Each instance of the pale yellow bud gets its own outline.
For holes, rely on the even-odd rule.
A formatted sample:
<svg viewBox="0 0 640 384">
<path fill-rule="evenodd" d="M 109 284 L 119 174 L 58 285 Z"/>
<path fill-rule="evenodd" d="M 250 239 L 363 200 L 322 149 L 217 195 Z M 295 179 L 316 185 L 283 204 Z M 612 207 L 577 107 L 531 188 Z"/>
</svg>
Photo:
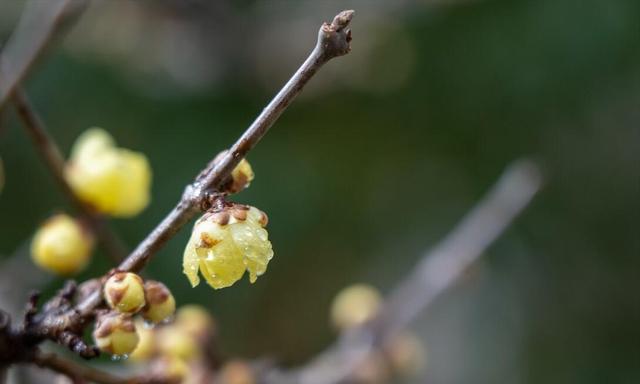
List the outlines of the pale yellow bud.
<svg viewBox="0 0 640 384">
<path fill-rule="evenodd" d="M 205 308 L 198 305 L 185 305 L 178 308 L 174 325 L 181 328 L 190 335 L 198 340 L 205 340 L 216 332 L 216 325 L 215 321 Z"/>
<path fill-rule="evenodd" d="M 355 284 L 341 290 L 334 299 L 331 308 L 331 323 L 339 330 L 345 330 L 363 324 L 372 318 L 378 313 L 381 303 L 381 297 L 378 291 L 374 287 L 363 284 Z"/>
<path fill-rule="evenodd" d="M 104 130 L 97 128 L 93 128 L 88 130 L 79 137 L 73 147 L 71 157 L 66 170 L 66 178 L 76 194 L 81 198 L 103 213 L 118 217 L 129 217 L 139 214 L 148 204 L 150 199 L 151 171 L 147 158 L 143 154 L 125 149 L 116 147 L 110 135 Z"/>
<path fill-rule="evenodd" d="M 159 323 L 167 319 L 174 314 L 176 305 L 174 297 L 166 286 L 160 282 L 151 280 L 146 282 L 144 287 L 146 303 L 145 307 L 143 309 L 142 315 L 145 319 L 154 323 Z"/>
<path fill-rule="evenodd" d="M 193 287 L 199 284 L 199 270 L 209 285 L 216 289 L 230 286 L 240 279 L 244 273 L 248 270 L 251 284 L 266 271 L 268 263 L 273 256 L 272 246 L 268 239 L 268 233 L 264 228 L 268 222 L 265 214 L 256 208 L 237 204 L 233 204 L 216 211 L 208 212 L 196 222 L 190 239 L 185 249 L 183 260 L 183 272 L 187 275 Z"/>
<path fill-rule="evenodd" d="M 112 275 L 107 281 L 104 286 L 104 297 L 110 307 L 120 312 L 132 314 L 137 312 L 143 308 L 145 304 L 145 294 L 142 280 L 137 274 L 126 272 L 119 272 Z"/>
<path fill-rule="evenodd" d="M 137 346 L 134 350 L 129 356 L 129 360 L 135 363 L 147 361 L 151 359 L 155 353 L 156 347 L 156 336 L 154 330 L 145 326 L 140 319 L 135 323 L 139 338 L 139 341 Z"/>
<path fill-rule="evenodd" d="M 138 344 L 139 338 L 134 322 L 130 316 L 113 312 L 111 312 L 98 318 L 93 335 L 96 346 L 102 351 L 114 355 L 127 355 L 134 351 Z"/>
<path fill-rule="evenodd" d="M 232 182 L 228 190 L 232 193 L 236 193 L 248 187 L 255 176 L 250 163 L 246 159 L 242 159 L 238 165 L 234 169 L 231 174 Z"/>
<path fill-rule="evenodd" d="M 251 166 L 247 160 L 243 158 L 233 170 L 228 180 L 221 188 L 222 191 L 233 193 L 237 193 L 248 187 L 255 176 Z M 217 155 L 214 160 L 214 163 L 219 162 L 228 151 L 224 150 Z"/>
<path fill-rule="evenodd" d="M 31 246 L 31 253 L 33 261 L 39 266 L 44 269 L 62 275 L 68 275 L 80 272 L 88 263 L 93 246 L 93 238 L 76 220 L 64 214 L 59 214 L 52 217 L 48 220 L 39 228 L 34 237 Z"/>
<path fill-rule="evenodd" d="M 192 360 L 200 355 L 200 349 L 197 340 L 183 329 L 174 325 L 168 325 L 157 330 L 158 334 L 158 350 L 161 355 L 176 357 L 187 361 Z"/>
</svg>

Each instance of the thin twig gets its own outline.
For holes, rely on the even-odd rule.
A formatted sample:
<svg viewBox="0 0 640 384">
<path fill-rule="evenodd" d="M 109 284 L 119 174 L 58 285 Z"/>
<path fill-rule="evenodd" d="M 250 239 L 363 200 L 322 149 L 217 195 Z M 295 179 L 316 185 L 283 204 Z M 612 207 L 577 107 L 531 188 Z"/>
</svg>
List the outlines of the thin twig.
<svg viewBox="0 0 640 384">
<path fill-rule="evenodd" d="M 71 360 L 64 359 L 53 353 L 38 352 L 33 358 L 32 362 L 38 366 L 49 369 L 62 374 L 68 377 L 74 381 L 85 382 L 93 382 L 103 384 L 131 384 L 136 382 L 136 379 L 125 379 L 97 369 L 85 364 L 79 364 Z"/>
<path fill-rule="evenodd" d="M 541 186 L 542 178 L 536 165 L 528 161 L 521 161 L 515 163 L 508 168 L 493 188 L 487 194 L 442 241 L 424 255 L 411 273 L 401 281 L 388 297 L 379 315 L 373 321 L 342 335 L 338 341 L 309 363 L 301 368 L 290 372 L 271 371 L 264 379 L 264 383 L 329 384 L 340 383 L 347 379 L 372 350 L 378 348 L 396 332 L 404 328 L 434 302 L 436 298 L 455 283 L 469 266 L 474 263 L 531 201 Z"/>
<path fill-rule="evenodd" d="M 0 110 L 16 88 L 26 76 L 33 65 L 47 47 L 63 28 L 65 24 L 69 22 L 85 8 L 87 1 L 82 0 L 34 1 L 27 2 L 19 24 L 4 48 L 0 57 Z"/>
<path fill-rule="evenodd" d="M 13 100 L 24 127 L 32 141 L 35 148 L 64 194 L 77 210 L 101 243 L 109 256 L 115 264 L 119 263 L 126 253 L 124 245 L 118 236 L 111 229 L 106 221 L 96 213 L 94 209 L 77 197 L 65 177 L 65 162 L 57 144 L 47 130 L 42 120 L 29 100 L 23 89 L 19 85 L 13 92 Z"/>
<path fill-rule="evenodd" d="M 331 24 L 325 22 L 320 28 L 316 45 L 310 55 L 293 76 L 220 160 L 206 167 L 191 185 L 187 186 L 181 199 L 176 206 L 152 231 L 120 265 L 118 270 L 139 272 L 152 256 L 187 223 L 199 212 L 203 200 L 212 192 L 220 188 L 235 167 L 260 140 L 317 71 L 331 59 L 346 54 L 350 51 L 351 32 L 347 27 L 353 16 L 352 10 L 342 12 L 336 16 Z M 76 307 L 83 317 L 89 314 L 102 302 L 100 292 L 96 292 Z"/>
</svg>

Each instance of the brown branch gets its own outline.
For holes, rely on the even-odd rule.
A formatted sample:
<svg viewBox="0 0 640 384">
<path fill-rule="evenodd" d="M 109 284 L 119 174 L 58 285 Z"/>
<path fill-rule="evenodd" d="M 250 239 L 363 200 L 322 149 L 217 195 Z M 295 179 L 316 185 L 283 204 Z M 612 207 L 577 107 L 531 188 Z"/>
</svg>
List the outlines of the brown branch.
<svg viewBox="0 0 640 384">
<path fill-rule="evenodd" d="M 16 88 L 21 83 L 35 63 L 60 30 L 86 7 L 87 0 L 59 0 L 57 1 L 30 1 L 25 5 L 25 9 L 18 25 L 4 48 L 0 57 L 0 110 Z"/>
<path fill-rule="evenodd" d="M 199 212 L 203 202 L 213 192 L 220 188 L 235 167 L 260 140 L 317 71 L 331 59 L 348 53 L 350 49 L 351 33 L 347 27 L 355 12 L 349 10 L 342 12 L 336 16 L 331 24 L 326 23 L 321 26 L 315 48 L 297 71 L 224 156 L 215 163 L 211 163 L 197 176 L 195 181 L 185 189 L 181 199 L 175 207 L 119 266 L 119 270 L 136 272 L 141 270 L 151 257 L 188 222 Z M 100 292 L 96 292 L 78 305 L 77 309 L 82 316 L 88 315 L 102 302 Z M 69 323 L 69 317 L 64 323 Z"/>
<path fill-rule="evenodd" d="M 136 379 L 124 379 L 107 372 L 99 370 L 85 364 L 79 364 L 73 361 L 62 358 L 53 353 L 37 352 L 31 361 L 40 367 L 52 370 L 68 377 L 74 382 L 93 382 L 103 384 L 132 384 L 138 382 Z"/>
<path fill-rule="evenodd" d="M 41 118 L 36 111 L 22 88 L 17 86 L 13 94 L 13 100 L 24 127 L 33 143 L 35 148 L 66 197 L 79 212 L 81 217 L 89 226 L 105 249 L 107 254 L 115 264 L 119 263 L 126 253 L 124 244 L 120 239 L 111 229 L 106 221 L 96 213 L 92 207 L 77 197 L 65 177 L 65 162 L 57 144 L 49 134 Z"/>
<path fill-rule="evenodd" d="M 371 322 L 342 335 L 337 342 L 305 366 L 299 369 L 289 372 L 272 371 L 263 378 L 263 382 L 268 383 L 325 384 L 340 383 L 347 379 L 370 352 L 379 347 L 396 332 L 404 328 L 422 312 L 432 304 L 437 297 L 454 284 L 471 264 L 478 260 L 485 250 L 495 241 L 530 202 L 541 187 L 542 178 L 536 165 L 528 161 L 519 161 L 509 167 L 491 190 L 462 220 L 443 240 L 425 254 L 410 274 L 400 282 L 388 297 L 379 315 Z"/>
</svg>

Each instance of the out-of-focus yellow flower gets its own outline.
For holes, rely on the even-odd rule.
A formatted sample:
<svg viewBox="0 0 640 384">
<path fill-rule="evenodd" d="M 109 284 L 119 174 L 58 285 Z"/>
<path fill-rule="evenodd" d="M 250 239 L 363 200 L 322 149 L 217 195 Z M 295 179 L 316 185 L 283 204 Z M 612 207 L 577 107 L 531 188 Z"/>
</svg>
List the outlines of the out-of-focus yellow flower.
<svg viewBox="0 0 640 384">
<path fill-rule="evenodd" d="M 118 217 L 130 217 L 138 214 L 148 205 L 150 198 L 151 170 L 147 159 L 144 154 L 121 148 L 116 147 L 112 137 L 105 131 L 99 128 L 91 128 L 82 134 L 76 141 L 73 147 L 71 157 L 66 170 L 66 176 L 69 183 L 77 195 L 103 213 Z"/>
<path fill-rule="evenodd" d="M 266 271 L 268 263 L 273 256 L 272 246 L 268 239 L 268 233 L 264 228 L 268 222 L 265 214 L 256 208 L 237 204 L 233 204 L 216 211 L 208 212 L 196 222 L 190 239 L 184 252 L 183 263 L 183 271 L 187 276 L 193 287 L 199 284 L 198 272 L 200 271 L 210 286 L 216 289 L 230 286 L 240 279 L 247 270 L 252 283 Z"/>
<path fill-rule="evenodd" d="M 334 326 L 339 330 L 345 330 L 360 325 L 369 320 L 376 315 L 379 310 L 381 303 L 381 296 L 377 290 L 373 287 L 365 284 L 355 284 L 345 288 L 338 293 L 332 302 L 331 311 L 331 320 Z"/>
<path fill-rule="evenodd" d="M 88 263 L 93 246 L 93 239 L 90 233 L 83 228 L 76 220 L 65 214 L 59 214 L 50 218 L 39 228 L 34 237 L 31 246 L 31 253 L 33 261 L 39 266 L 44 269 L 62 275 L 68 275 L 80 272 Z"/>
<path fill-rule="evenodd" d="M 192 360 L 200 355 L 200 347 L 197 340 L 183 329 L 174 325 L 168 325 L 157 330 L 158 351 L 161 355 L 176 357 L 188 361 Z"/>
<path fill-rule="evenodd" d="M 177 311 L 174 325 L 184 330 L 193 337 L 199 340 L 207 340 L 208 337 L 216 333 L 216 322 L 206 309 L 198 305 L 192 304 L 190 305 L 183 305 Z"/>
<path fill-rule="evenodd" d="M 156 350 L 156 335 L 153 329 L 145 326 L 141 320 L 137 320 L 135 323 L 139 338 L 139 341 L 136 347 L 130 355 L 129 360 L 135 363 L 139 362 L 148 361 L 154 354 Z"/>
</svg>

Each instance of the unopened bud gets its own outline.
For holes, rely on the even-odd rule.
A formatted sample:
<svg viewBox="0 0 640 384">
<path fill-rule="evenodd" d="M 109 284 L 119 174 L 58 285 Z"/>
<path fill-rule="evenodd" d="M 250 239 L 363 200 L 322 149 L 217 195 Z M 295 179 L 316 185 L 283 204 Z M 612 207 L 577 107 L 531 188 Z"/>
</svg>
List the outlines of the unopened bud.
<svg viewBox="0 0 640 384">
<path fill-rule="evenodd" d="M 255 176 L 255 175 L 249 162 L 243 158 L 233 170 L 227 182 L 222 186 L 221 190 L 230 193 L 237 193 L 248 187 Z M 214 163 L 220 161 L 227 152 L 226 150 L 219 153 L 214 159 Z"/>
<path fill-rule="evenodd" d="M 120 312 L 132 314 L 137 312 L 145 306 L 145 294 L 142 279 L 136 274 L 128 272 L 119 272 L 112 275 L 105 284 L 104 289 L 104 297 L 110 307 Z"/>
<path fill-rule="evenodd" d="M 160 323 L 174 314 L 176 305 L 174 297 L 166 286 L 161 282 L 149 280 L 150 281 L 145 282 L 144 288 L 146 301 L 145 307 L 143 308 L 142 315 L 145 319 L 154 323 Z"/>
<path fill-rule="evenodd" d="M 130 316 L 114 312 L 111 312 L 98 318 L 93 335 L 96 346 L 102 351 L 114 355 L 127 355 L 134 351 L 139 342 L 139 337 L 134 322 Z"/>
<path fill-rule="evenodd" d="M 39 266 L 44 269 L 62 275 L 68 275 L 80 272 L 88 263 L 93 245 L 93 238 L 78 222 L 69 216 L 64 214 L 59 214 L 52 217 L 48 220 L 39 228 L 34 237 L 31 246 L 31 252 L 33 261 Z"/>
</svg>

